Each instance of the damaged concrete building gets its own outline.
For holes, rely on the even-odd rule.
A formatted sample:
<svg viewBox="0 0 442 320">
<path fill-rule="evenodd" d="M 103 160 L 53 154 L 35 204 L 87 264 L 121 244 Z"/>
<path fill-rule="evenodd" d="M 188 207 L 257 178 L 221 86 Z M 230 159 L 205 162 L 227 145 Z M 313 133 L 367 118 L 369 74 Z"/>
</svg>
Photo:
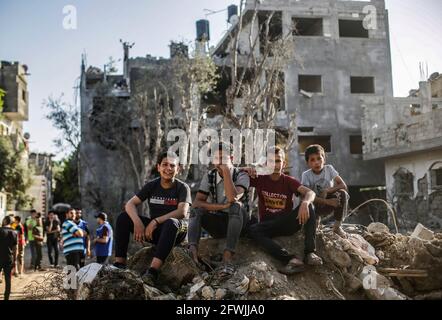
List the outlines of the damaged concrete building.
<svg viewBox="0 0 442 320">
<path fill-rule="evenodd" d="M 365 193 L 360 190 L 385 185 L 384 165 L 380 159 L 363 159 L 361 123 L 363 105 L 384 104 L 393 94 L 388 14 L 384 0 L 364 1 L 314 0 L 310 1 L 270 0 L 257 3 L 258 16 L 272 12 L 279 22 L 271 31 L 280 34 L 290 33 L 294 25 L 293 35 L 295 50 L 295 56 L 288 64 L 284 71 L 285 92 L 284 103 L 277 116 L 277 125 L 287 128 L 289 115 L 296 114 L 296 127 L 287 130 L 297 130 L 298 139 L 289 155 L 291 174 L 298 178 L 307 169 L 303 154 L 306 147 L 312 144 L 320 144 L 326 149 L 328 161 L 334 165 L 349 185 L 353 207 L 372 197 L 384 197 L 383 192 Z M 247 1 L 243 11 L 244 21 L 243 33 L 240 37 L 239 52 L 250 50 L 249 34 L 258 35 L 259 23 L 252 26 L 257 30 L 251 30 L 250 15 L 255 9 L 255 1 Z M 234 23 L 226 35 L 216 47 L 213 55 L 218 66 L 232 63 L 228 53 L 236 27 Z"/>
<path fill-rule="evenodd" d="M 429 80 L 420 82 L 419 90 L 412 90 L 409 98 L 390 98 L 383 104 L 373 104 L 364 106 L 363 128 L 364 160 L 383 160 L 385 164 L 387 195 L 388 200 L 395 205 L 398 212 L 399 219 L 403 227 L 411 229 L 418 223 L 422 223 L 435 230 L 440 230 L 442 226 L 442 98 L 441 89 L 442 77 L 435 73 Z"/>
<path fill-rule="evenodd" d="M 115 148 L 115 130 L 129 132 L 142 130 L 138 116 L 148 118 L 148 114 L 140 114 L 134 111 L 135 100 L 148 91 L 139 92 L 143 85 L 151 84 L 160 80 L 153 75 L 158 73 L 172 63 L 174 57 L 178 55 L 188 57 L 188 47 L 181 43 L 172 42 L 170 46 L 171 58 L 158 58 L 148 55 L 144 57 L 130 57 L 130 50 L 134 45 L 124 42 L 123 47 L 124 54 L 123 65 L 123 74 L 107 73 L 108 66 L 102 69 L 91 66 L 87 67 L 84 58 L 81 69 L 81 82 L 80 86 L 81 106 L 80 182 L 81 202 L 87 218 L 93 222 L 93 213 L 103 209 L 112 214 L 118 214 L 123 210 L 125 202 L 137 192 L 146 181 L 141 182 L 134 177 L 133 163 L 128 160 L 132 155 L 122 153 L 121 148 Z M 179 96 L 172 93 L 168 99 L 168 110 L 164 112 L 171 115 L 161 126 L 165 126 L 158 132 L 167 132 L 169 128 L 184 127 Z M 110 124 L 100 123 L 101 131 L 97 127 L 97 121 L 103 122 L 102 114 L 116 112 L 128 116 L 112 124 L 116 128 L 109 128 Z M 150 157 L 149 161 L 156 161 L 155 156 L 149 152 L 148 155 L 139 157 L 137 153 L 137 167 L 141 173 L 141 158 Z M 143 119 L 147 122 L 154 121 L 155 115 L 150 115 L 151 119 Z M 126 144 L 136 143 L 128 138 Z M 165 104 L 162 108 L 167 109 Z"/>
</svg>

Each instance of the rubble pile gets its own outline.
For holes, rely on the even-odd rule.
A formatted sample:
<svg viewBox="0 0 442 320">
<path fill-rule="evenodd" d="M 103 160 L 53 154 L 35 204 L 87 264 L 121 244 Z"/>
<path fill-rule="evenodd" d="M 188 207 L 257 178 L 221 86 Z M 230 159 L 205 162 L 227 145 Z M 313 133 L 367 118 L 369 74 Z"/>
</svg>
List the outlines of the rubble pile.
<svg viewBox="0 0 442 320">
<path fill-rule="evenodd" d="M 238 247 L 235 262 L 237 266 L 234 276 L 223 278 L 213 265 L 208 265 L 206 270 L 199 269 L 190 257 L 186 249 L 181 247 L 174 248 L 162 269 L 157 288 L 150 287 L 143 283 L 141 276 L 148 268 L 152 259 L 153 248 L 149 246 L 139 250 L 129 259 L 128 270 L 119 270 L 113 267 L 86 267 L 79 271 L 79 275 L 89 280 L 82 281 L 77 293 L 77 299 L 97 299 L 196 300 L 250 300 L 359 299 L 394 300 L 415 299 L 440 299 L 442 295 L 442 234 L 433 234 L 421 225 L 412 237 L 390 233 L 388 227 L 376 222 L 367 228 L 350 225 L 344 226 L 349 236 L 343 239 L 326 227 L 321 228 L 317 235 L 318 253 L 324 260 L 324 266 L 308 267 L 305 272 L 288 277 L 277 271 L 282 265 L 254 245 L 251 240 L 242 239 Z M 199 251 L 206 261 L 213 261 L 224 248 L 224 240 L 202 239 Z M 292 237 L 275 239 L 290 252 L 302 258 L 303 248 L 303 235 L 299 234 Z"/>
</svg>

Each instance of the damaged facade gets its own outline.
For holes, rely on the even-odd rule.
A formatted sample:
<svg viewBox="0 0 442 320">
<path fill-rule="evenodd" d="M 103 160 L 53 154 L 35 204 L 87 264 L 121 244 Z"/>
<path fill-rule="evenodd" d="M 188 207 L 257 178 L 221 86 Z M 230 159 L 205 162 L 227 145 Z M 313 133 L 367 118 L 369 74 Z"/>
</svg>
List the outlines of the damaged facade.
<svg viewBox="0 0 442 320">
<path fill-rule="evenodd" d="M 386 100 L 393 96 L 388 14 L 383 0 L 362 2 L 355 1 L 322 0 L 308 1 L 271 0 L 262 2 L 257 6 L 259 12 L 272 12 L 281 18 L 280 26 L 272 30 L 285 34 L 295 27 L 293 34 L 295 55 L 284 71 L 285 92 L 284 103 L 278 112 L 276 119 L 276 127 L 287 128 L 290 114 L 296 114 L 296 127 L 287 130 L 295 130 L 298 138 L 289 155 L 291 174 L 296 177 L 300 177 L 303 171 L 307 169 L 303 154 L 306 146 L 317 143 L 326 148 L 328 161 L 333 164 L 343 177 L 349 186 L 352 198 L 351 203 L 353 207 L 372 196 L 361 192 L 361 188 L 383 186 L 385 182 L 384 166 L 381 160 L 363 160 L 361 122 L 363 105 L 384 104 Z M 229 55 L 229 46 L 233 41 L 229 33 L 235 33 L 235 24 L 217 46 L 213 55 L 217 64 L 221 66 L 231 63 Z M 244 34 L 240 35 L 239 52 L 250 50 L 249 34 L 258 34 L 258 25 L 254 24 L 256 30 L 251 30 L 250 23 L 242 28 Z M 376 28 L 367 28 L 363 21 L 367 18 L 366 8 L 368 4 L 376 10 Z M 255 1 L 248 1 L 243 14 L 245 16 L 255 9 Z"/>
<path fill-rule="evenodd" d="M 0 86 L 6 93 L 3 98 L 4 104 L 0 114 L 0 136 L 9 136 L 11 139 L 16 150 L 23 149 L 22 158 L 23 164 L 27 167 L 28 157 L 28 143 L 23 130 L 23 122 L 29 120 L 29 93 L 27 87 L 27 83 L 28 67 L 18 62 L 0 61 Z M 0 190 L 0 218 L 6 214 L 8 200 L 6 194 Z"/>
<path fill-rule="evenodd" d="M 167 102 L 162 100 L 158 103 L 164 114 L 165 120 L 155 119 L 154 106 L 150 104 L 141 116 L 142 109 L 135 106 L 144 96 L 155 91 L 153 83 L 164 81 L 159 79 L 154 76 L 164 70 L 173 63 L 173 58 L 177 56 L 188 58 L 188 47 L 181 43 L 174 43 L 170 45 L 171 59 L 151 57 L 151 56 L 130 58 L 129 51 L 133 44 L 123 43 L 124 56 L 123 67 L 123 74 L 109 74 L 98 68 L 91 66 L 87 68 L 83 61 L 80 90 L 81 102 L 80 189 L 83 209 L 86 213 L 86 218 L 94 223 L 92 213 L 103 210 L 113 214 L 119 214 L 124 208 L 125 203 L 146 181 L 140 181 L 143 177 L 134 177 L 134 163 L 127 160 L 134 155 L 122 154 L 121 150 L 115 147 L 114 132 L 120 128 L 129 134 L 134 131 L 143 133 L 145 123 L 136 117 L 145 117 L 144 122 L 159 122 L 161 127 L 156 133 L 162 133 L 158 139 L 152 135 L 147 141 L 162 141 L 169 129 L 186 127 L 179 94 L 175 92 L 168 92 Z M 113 124 L 118 128 L 106 132 L 106 125 L 103 121 L 102 115 L 106 113 L 118 112 L 129 117 Z M 148 161 L 156 161 L 156 156 L 149 152 L 143 154 L 140 158 L 149 157 Z M 137 170 L 141 173 L 141 164 L 145 159 L 137 159 Z M 131 140 L 121 137 L 127 145 L 139 143 Z M 97 130 L 97 121 L 102 121 L 98 124 L 103 131 Z M 193 104 L 198 106 L 199 100 Z M 169 77 L 169 72 L 163 77 Z M 130 115 L 135 118 L 129 119 Z"/>
<path fill-rule="evenodd" d="M 442 225 L 442 100 L 441 89 L 442 77 L 435 74 L 427 81 L 421 82 L 419 90 L 412 90 L 410 96 L 406 98 L 394 98 L 387 100 L 385 104 L 374 104 L 364 106 L 363 130 L 364 142 L 364 160 L 383 160 L 385 164 L 387 195 L 388 200 L 395 205 L 402 227 L 412 228 L 419 222 L 433 229 L 441 229 Z"/>
</svg>

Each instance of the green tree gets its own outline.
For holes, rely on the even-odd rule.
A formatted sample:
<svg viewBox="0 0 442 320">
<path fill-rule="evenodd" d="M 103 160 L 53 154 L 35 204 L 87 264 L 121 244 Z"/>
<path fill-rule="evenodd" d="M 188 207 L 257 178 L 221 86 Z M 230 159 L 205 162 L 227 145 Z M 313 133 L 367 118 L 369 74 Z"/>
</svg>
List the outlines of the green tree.
<svg viewBox="0 0 442 320">
<path fill-rule="evenodd" d="M 78 169 L 77 162 L 78 152 L 71 153 L 71 155 L 64 159 L 54 163 L 53 171 L 54 177 L 54 186 L 53 197 L 54 203 L 66 203 L 70 204 L 74 206 L 80 206 L 80 195 L 78 187 L 77 189 L 78 173 Z"/>
<path fill-rule="evenodd" d="M 0 119 L 2 118 L 2 114 L 4 102 L 3 98 L 6 94 L 6 92 L 4 90 L 0 88 Z"/>
<path fill-rule="evenodd" d="M 0 190 L 4 190 L 10 200 L 9 201 L 10 209 L 15 210 L 25 209 L 29 208 L 33 200 L 32 198 L 26 195 L 26 191 L 32 185 L 31 173 L 29 169 L 25 166 L 21 160 L 24 149 L 22 147 L 18 150 L 14 149 L 11 137 L 7 136 L 0 136 Z"/>
</svg>

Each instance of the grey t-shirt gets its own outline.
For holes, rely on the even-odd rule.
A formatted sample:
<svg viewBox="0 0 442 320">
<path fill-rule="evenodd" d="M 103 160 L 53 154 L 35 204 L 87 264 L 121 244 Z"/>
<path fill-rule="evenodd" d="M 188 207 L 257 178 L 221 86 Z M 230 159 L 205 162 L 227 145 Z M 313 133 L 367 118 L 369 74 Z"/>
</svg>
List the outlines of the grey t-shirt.
<svg viewBox="0 0 442 320">
<path fill-rule="evenodd" d="M 332 165 L 325 165 L 324 168 L 320 174 L 316 174 L 311 170 L 305 171 L 302 175 L 302 179 L 301 184 L 315 192 L 318 197 L 324 189 L 330 188 L 334 187 L 334 180 L 339 174 Z"/>
<path fill-rule="evenodd" d="M 210 193 L 210 188 L 209 177 L 210 171 L 204 175 L 199 188 L 199 192 L 209 196 L 209 202 L 212 203 L 223 204 L 227 203 L 227 199 L 225 194 L 224 185 L 224 181 L 217 171 L 216 171 L 214 183 L 216 184 L 216 202 L 214 198 Z M 238 172 L 236 178 L 233 182 L 236 187 L 241 187 L 247 191 L 250 185 L 250 179 L 247 173 L 243 172 Z M 230 170 L 232 179 L 233 179 L 234 168 Z M 228 212 L 228 209 L 226 209 L 225 212 Z"/>
</svg>

